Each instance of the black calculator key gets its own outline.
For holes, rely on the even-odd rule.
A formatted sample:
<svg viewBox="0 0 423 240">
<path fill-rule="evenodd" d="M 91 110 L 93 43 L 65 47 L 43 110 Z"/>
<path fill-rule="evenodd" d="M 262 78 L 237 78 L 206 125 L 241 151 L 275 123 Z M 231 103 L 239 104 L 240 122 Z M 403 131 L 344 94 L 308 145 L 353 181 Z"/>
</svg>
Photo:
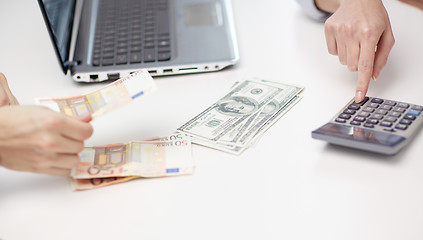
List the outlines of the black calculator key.
<svg viewBox="0 0 423 240">
<path fill-rule="evenodd" d="M 380 105 L 376 103 L 371 103 L 367 106 L 374 108 L 378 108 Z"/>
<path fill-rule="evenodd" d="M 357 116 L 352 120 L 359 122 L 363 122 L 367 119 L 365 117 Z"/>
<path fill-rule="evenodd" d="M 397 112 L 389 112 L 388 116 L 395 117 L 397 118 L 401 116 L 401 113 Z"/>
<path fill-rule="evenodd" d="M 392 117 L 387 117 L 383 119 L 386 121 L 391 122 L 396 122 L 398 118 Z"/>
<path fill-rule="evenodd" d="M 408 126 L 403 124 L 398 124 L 394 127 L 397 129 L 402 130 L 406 130 Z"/>
<path fill-rule="evenodd" d="M 369 100 L 369 97 L 366 97 L 363 99 L 364 100 L 359 103 L 358 104 L 362 106 Z"/>
<path fill-rule="evenodd" d="M 364 125 L 362 126 L 369 128 L 374 128 L 374 124 L 368 123 L 364 123 Z"/>
<path fill-rule="evenodd" d="M 371 113 L 374 112 L 375 109 L 370 107 L 367 107 L 363 109 L 363 111 Z"/>
<path fill-rule="evenodd" d="M 376 125 L 379 123 L 379 120 L 375 119 L 369 119 L 365 122 L 368 123 Z"/>
<path fill-rule="evenodd" d="M 392 106 L 388 105 L 383 105 L 382 104 L 381 109 L 389 111 L 392 109 Z"/>
<path fill-rule="evenodd" d="M 374 98 L 370 101 L 373 103 L 382 104 L 383 102 L 383 100 L 379 98 Z"/>
<path fill-rule="evenodd" d="M 345 109 L 343 113 L 352 115 L 356 113 L 356 111 L 351 109 Z"/>
<path fill-rule="evenodd" d="M 346 123 L 346 120 L 341 118 L 337 118 L 336 117 L 335 122 L 342 123 Z"/>
<path fill-rule="evenodd" d="M 407 114 L 407 115 L 404 116 L 404 119 L 413 120 L 417 119 L 416 118 L 416 116 Z"/>
<path fill-rule="evenodd" d="M 386 127 L 391 127 L 392 126 L 392 122 L 386 121 L 382 121 L 380 124 L 381 126 Z"/>
<path fill-rule="evenodd" d="M 400 124 L 409 125 L 413 122 L 411 120 L 405 119 L 401 119 L 399 123 Z"/>
<path fill-rule="evenodd" d="M 391 100 L 386 100 L 385 103 L 386 105 L 395 106 L 396 104 L 396 102 Z"/>
<path fill-rule="evenodd" d="M 359 105 L 355 103 L 351 104 L 347 107 L 349 108 L 347 109 L 356 110 L 360 109 L 360 105 Z"/>
<path fill-rule="evenodd" d="M 354 120 L 350 122 L 351 125 L 360 126 L 361 124 L 361 122 L 355 121 Z"/>
<path fill-rule="evenodd" d="M 348 114 L 342 113 L 344 114 L 341 114 L 337 117 L 339 118 L 346 119 L 347 120 L 351 118 L 351 116 L 352 115 Z"/>
<path fill-rule="evenodd" d="M 401 107 L 394 107 L 392 110 L 396 112 L 404 113 L 406 109 Z"/>
<path fill-rule="evenodd" d="M 423 106 L 414 105 L 411 109 L 419 111 L 423 111 Z"/>
<path fill-rule="evenodd" d="M 358 116 L 365 117 L 366 118 L 370 116 L 370 113 L 369 112 L 365 112 L 363 111 L 359 113 Z"/>
<path fill-rule="evenodd" d="M 372 114 L 370 118 L 373 119 L 381 120 L 383 117 L 383 115 L 375 113 L 376 114 Z"/>
<path fill-rule="evenodd" d="M 389 112 L 387 110 L 379 109 L 378 108 L 375 112 L 375 113 L 383 115 L 385 115 Z"/>
<path fill-rule="evenodd" d="M 407 109 L 409 106 L 409 104 L 405 103 L 398 103 L 398 105 L 396 106 Z"/>
</svg>

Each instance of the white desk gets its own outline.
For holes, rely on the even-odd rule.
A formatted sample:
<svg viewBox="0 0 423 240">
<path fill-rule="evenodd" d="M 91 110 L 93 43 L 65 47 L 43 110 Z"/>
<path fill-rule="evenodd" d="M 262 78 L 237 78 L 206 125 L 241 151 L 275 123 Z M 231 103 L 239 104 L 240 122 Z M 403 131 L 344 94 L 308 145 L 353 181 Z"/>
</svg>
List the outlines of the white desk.
<svg viewBox="0 0 423 240">
<path fill-rule="evenodd" d="M 310 21 L 293 0 L 233 0 L 241 59 L 235 67 L 215 73 L 158 78 L 159 91 L 129 106 L 93 122 L 95 133 L 88 141 L 88 145 L 122 142 L 167 134 L 182 124 L 222 95 L 235 81 L 250 77 L 257 77 L 275 81 L 290 82 L 305 86 L 304 99 L 275 124 L 264 136 L 256 147 L 236 156 L 198 146 L 194 146 L 193 153 L 197 166 L 194 175 L 168 178 L 138 180 L 90 191 L 72 192 L 67 178 L 18 172 L 0 168 L 0 239 L 181 239 L 198 240 L 233 239 L 370 240 L 423 239 L 423 134 L 419 134 L 409 146 L 395 156 L 387 157 L 329 145 L 311 138 L 311 131 L 328 121 L 354 95 L 356 75 L 339 64 L 337 58 L 327 54 L 322 24 Z M 32 104 L 35 97 L 63 96 L 89 92 L 101 84 L 76 84 L 63 74 L 58 64 L 36 1 L 2 0 L 0 4 L 0 70 L 7 75 L 12 90 L 22 104 Z M 389 61 L 377 83 L 371 83 L 369 95 L 419 104 L 423 105 L 423 49 L 422 12 L 393 1 L 386 1 L 396 39 Z"/>
</svg>

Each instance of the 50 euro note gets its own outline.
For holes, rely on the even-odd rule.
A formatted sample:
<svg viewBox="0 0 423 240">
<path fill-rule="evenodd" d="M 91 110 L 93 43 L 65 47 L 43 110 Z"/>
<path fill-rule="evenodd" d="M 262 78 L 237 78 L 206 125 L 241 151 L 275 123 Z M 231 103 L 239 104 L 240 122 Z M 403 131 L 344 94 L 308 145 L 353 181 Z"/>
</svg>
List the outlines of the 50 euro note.
<svg viewBox="0 0 423 240">
<path fill-rule="evenodd" d="M 190 138 L 182 134 L 174 134 L 167 138 L 161 140 L 143 141 L 132 141 L 128 143 L 121 143 L 102 146 L 89 147 L 85 148 L 79 155 L 80 161 L 77 166 L 72 171 L 71 176 L 74 180 L 79 179 L 85 179 L 104 178 L 133 176 L 144 177 L 157 177 L 188 174 L 192 174 L 195 166 L 192 155 Z"/>
<path fill-rule="evenodd" d="M 148 72 L 149 71 L 143 69 L 137 72 L 135 72 L 126 77 L 117 80 L 101 88 L 100 89 L 84 95 L 80 95 L 57 98 L 39 98 L 35 100 L 37 104 L 46 106 L 55 111 L 64 113 L 69 116 L 81 116 L 91 114 L 93 119 L 97 118 L 105 114 L 132 102 L 135 99 L 151 92 L 157 89 L 156 84 Z"/>
</svg>

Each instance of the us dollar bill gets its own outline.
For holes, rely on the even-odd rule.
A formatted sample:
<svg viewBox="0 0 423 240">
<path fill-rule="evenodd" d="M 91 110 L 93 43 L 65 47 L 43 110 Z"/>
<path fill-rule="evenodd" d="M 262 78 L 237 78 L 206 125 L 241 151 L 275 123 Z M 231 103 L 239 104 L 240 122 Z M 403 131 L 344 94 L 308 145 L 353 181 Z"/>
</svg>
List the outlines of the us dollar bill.
<svg viewBox="0 0 423 240">
<path fill-rule="evenodd" d="M 179 131 L 187 134 L 193 137 L 194 142 L 198 140 L 214 143 L 218 142 L 223 137 L 242 124 L 249 124 L 248 121 L 250 117 L 259 112 L 283 90 L 283 89 L 276 86 L 257 81 L 245 80 L 234 87 L 226 95 L 199 114 L 177 129 Z M 249 125 L 246 125 L 243 129 L 244 129 Z"/>
<path fill-rule="evenodd" d="M 64 97 L 56 98 L 39 98 L 35 100 L 37 104 L 46 106 L 53 110 L 60 112 L 73 117 L 91 114 L 94 119 L 130 103 L 135 99 L 139 97 L 152 92 L 157 89 L 157 87 L 154 81 L 148 72 L 149 71 L 143 69 L 128 76 L 117 80 L 116 81 L 88 94 Z"/>
<path fill-rule="evenodd" d="M 145 141 L 134 141 L 127 143 L 121 143 L 99 146 L 85 148 L 79 155 L 80 161 L 76 168 L 72 169 L 71 176 L 74 179 L 84 179 L 103 178 L 132 176 L 147 177 L 157 177 L 188 174 L 193 173 L 194 165 L 191 148 L 191 141 L 189 137 L 179 133 L 161 140 Z"/>
</svg>

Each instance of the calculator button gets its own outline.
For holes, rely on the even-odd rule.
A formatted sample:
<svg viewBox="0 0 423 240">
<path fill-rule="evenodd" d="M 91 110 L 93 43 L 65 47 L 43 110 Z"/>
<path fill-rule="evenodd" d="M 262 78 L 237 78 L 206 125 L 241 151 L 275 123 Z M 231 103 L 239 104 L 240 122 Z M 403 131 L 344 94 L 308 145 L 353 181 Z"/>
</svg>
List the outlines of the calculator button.
<svg viewBox="0 0 423 240">
<path fill-rule="evenodd" d="M 393 129 L 384 129 L 385 131 L 392 132 L 397 132 Z"/>
<path fill-rule="evenodd" d="M 405 119 L 401 119 L 399 123 L 402 124 L 407 125 L 409 125 L 413 122 L 411 120 Z"/>
<path fill-rule="evenodd" d="M 383 117 L 383 115 L 379 114 L 375 114 L 377 113 L 373 114 L 372 115 L 370 118 L 373 119 L 381 120 Z"/>
<path fill-rule="evenodd" d="M 351 118 L 351 116 L 352 115 L 348 114 L 342 113 L 344 114 L 340 114 L 338 117 L 338 118 L 345 119 L 347 120 Z"/>
<path fill-rule="evenodd" d="M 406 130 L 408 126 L 403 124 L 398 124 L 394 127 L 397 129 L 402 130 Z"/>
<path fill-rule="evenodd" d="M 358 116 L 365 117 L 366 118 L 370 116 L 370 113 L 369 112 L 365 112 L 363 111 L 359 113 Z"/>
<path fill-rule="evenodd" d="M 352 115 L 356 113 L 356 111 L 354 110 L 349 109 L 345 109 L 343 113 Z"/>
<path fill-rule="evenodd" d="M 365 122 L 368 123 L 376 125 L 379 123 L 379 120 L 375 119 L 369 119 Z"/>
<path fill-rule="evenodd" d="M 375 112 L 375 113 L 383 115 L 386 115 L 388 111 L 386 110 L 381 109 L 377 109 Z"/>
<path fill-rule="evenodd" d="M 388 117 L 384 118 L 385 121 L 392 122 L 396 122 L 397 120 L 397 118 L 393 117 Z"/>
<path fill-rule="evenodd" d="M 378 108 L 379 106 L 379 104 L 375 103 L 371 103 L 367 106 L 374 108 Z"/>
<path fill-rule="evenodd" d="M 368 123 L 364 123 L 364 125 L 362 126 L 369 128 L 374 128 L 374 124 Z"/>
<path fill-rule="evenodd" d="M 397 118 L 401 116 L 401 113 L 397 112 L 390 112 L 388 115 L 388 116 L 395 117 Z"/>
<path fill-rule="evenodd" d="M 396 104 L 396 102 L 391 100 L 386 100 L 385 103 L 386 105 L 395 106 Z"/>
<path fill-rule="evenodd" d="M 349 108 L 347 109 L 356 110 L 360 109 L 360 105 L 359 105 L 355 103 L 351 104 L 347 107 Z"/>
<path fill-rule="evenodd" d="M 407 114 L 407 115 L 404 116 L 404 119 L 413 120 L 417 119 L 416 118 L 416 116 Z"/>
<path fill-rule="evenodd" d="M 389 111 L 392 109 L 392 106 L 388 105 L 383 105 L 382 104 L 381 109 Z"/>
<path fill-rule="evenodd" d="M 414 107 L 413 105 L 411 109 L 419 111 L 423 111 L 423 106 L 414 105 Z"/>
<path fill-rule="evenodd" d="M 361 124 L 361 122 L 355 121 L 354 120 L 350 122 L 351 125 L 360 126 Z"/>
<path fill-rule="evenodd" d="M 362 106 L 369 100 L 369 97 L 366 97 L 363 99 L 364 100 L 359 103 L 358 104 Z"/>
<path fill-rule="evenodd" d="M 367 107 L 363 109 L 363 111 L 371 113 L 374 112 L 375 109 L 370 107 Z"/>
<path fill-rule="evenodd" d="M 352 120 L 359 122 L 363 122 L 367 119 L 365 117 L 357 116 Z"/>
<path fill-rule="evenodd" d="M 352 104 L 348 106 L 348 109 L 352 110 L 356 110 L 360 109 L 360 106 L 353 104 Z"/>
<path fill-rule="evenodd" d="M 398 105 L 396 106 L 407 109 L 409 106 L 409 104 L 405 103 L 398 103 Z"/>
<path fill-rule="evenodd" d="M 420 115 L 421 111 L 413 110 L 415 109 L 410 109 L 407 114 L 411 115 L 418 116 Z"/>
<path fill-rule="evenodd" d="M 374 98 L 370 101 L 373 103 L 375 103 L 379 104 L 383 103 L 383 100 L 379 98 Z"/>
<path fill-rule="evenodd" d="M 394 107 L 392 110 L 396 112 L 404 113 L 406 109 L 401 107 Z"/>
<path fill-rule="evenodd" d="M 342 123 L 346 123 L 346 120 L 341 118 L 337 118 L 336 117 L 335 122 Z"/>
<path fill-rule="evenodd" d="M 386 127 L 391 127 L 392 126 L 392 122 L 386 121 L 382 121 L 380 124 L 381 126 Z"/>
</svg>

